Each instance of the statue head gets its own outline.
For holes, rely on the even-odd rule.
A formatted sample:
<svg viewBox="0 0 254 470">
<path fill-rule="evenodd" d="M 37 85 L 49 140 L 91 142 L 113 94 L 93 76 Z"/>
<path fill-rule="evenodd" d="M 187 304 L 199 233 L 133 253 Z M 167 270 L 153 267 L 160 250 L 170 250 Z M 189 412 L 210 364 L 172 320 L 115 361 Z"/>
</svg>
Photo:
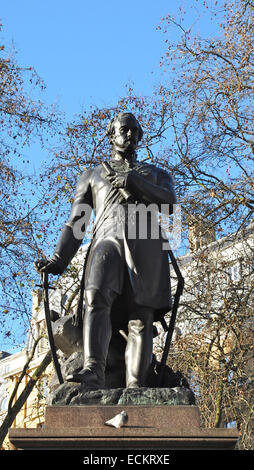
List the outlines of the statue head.
<svg viewBox="0 0 254 470">
<path fill-rule="evenodd" d="M 133 152 L 136 148 L 143 135 L 143 131 L 138 121 L 132 113 L 122 112 L 112 119 L 108 125 L 107 130 L 107 135 L 112 146 L 114 150 L 120 152 L 124 153 L 129 152 Z"/>
</svg>

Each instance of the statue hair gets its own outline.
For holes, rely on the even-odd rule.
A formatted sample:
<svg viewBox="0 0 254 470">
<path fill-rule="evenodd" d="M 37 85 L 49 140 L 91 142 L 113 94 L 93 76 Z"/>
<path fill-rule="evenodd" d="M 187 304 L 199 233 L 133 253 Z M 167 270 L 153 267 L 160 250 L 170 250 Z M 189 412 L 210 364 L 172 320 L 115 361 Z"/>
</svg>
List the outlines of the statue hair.
<svg viewBox="0 0 254 470">
<path fill-rule="evenodd" d="M 141 141 L 143 135 L 143 131 L 141 127 L 139 122 L 133 114 L 129 112 L 122 112 L 118 114 L 118 115 L 113 118 L 112 118 L 107 127 L 106 134 L 109 139 L 110 143 L 112 134 L 114 134 L 114 126 L 115 122 L 119 120 L 122 117 L 126 116 L 130 117 L 134 119 L 138 125 L 139 133 L 138 137 L 140 142 L 140 139 Z"/>
</svg>

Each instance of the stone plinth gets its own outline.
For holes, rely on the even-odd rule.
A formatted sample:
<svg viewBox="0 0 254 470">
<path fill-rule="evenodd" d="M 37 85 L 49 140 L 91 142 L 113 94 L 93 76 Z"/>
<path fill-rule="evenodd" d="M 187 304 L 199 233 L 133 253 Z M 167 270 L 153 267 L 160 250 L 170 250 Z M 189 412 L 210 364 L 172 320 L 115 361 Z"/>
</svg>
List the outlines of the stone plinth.
<svg viewBox="0 0 254 470">
<path fill-rule="evenodd" d="M 121 406 L 134 405 L 195 405 L 195 397 L 193 393 L 190 389 L 184 387 L 160 388 L 145 387 L 129 389 L 124 388 L 108 389 L 104 389 L 92 391 L 88 391 L 83 389 L 81 384 L 75 384 L 66 382 L 59 386 L 49 398 L 48 405 L 66 405 L 70 406 L 77 405 L 85 406 L 90 405 L 117 405 Z"/>
<path fill-rule="evenodd" d="M 15 448 L 30 450 L 50 449 L 57 450 L 75 450 L 80 449 L 89 451 L 98 449 L 112 450 L 147 449 L 145 450 L 160 449 L 167 450 L 204 449 L 234 449 L 238 436 L 236 430 L 222 429 L 204 429 L 200 427 L 200 419 L 198 406 L 192 405 L 128 405 L 124 406 L 114 405 L 89 405 L 85 406 L 50 406 L 46 407 L 45 427 L 38 429 L 10 429 L 9 436 L 11 442 Z M 106 421 L 124 409 L 129 417 L 127 425 L 119 429 L 104 425 Z"/>
<path fill-rule="evenodd" d="M 88 427 L 92 429 L 103 427 L 104 430 L 109 428 L 103 424 L 124 409 L 128 415 L 128 422 L 124 429 L 138 429 L 143 428 L 147 429 L 160 428 L 165 428 L 178 429 L 195 427 L 196 428 L 200 426 L 200 415 L 198 407 L 194 406 L 139 406 L 126 406 L 122 407 L 116 406 L 94 406 L 50 406 L 46 408 L 45 419 L 45 427 L 50 428 L 63 428 L 68 423 L 69 427 L 77 428 Z"/>
</svg>

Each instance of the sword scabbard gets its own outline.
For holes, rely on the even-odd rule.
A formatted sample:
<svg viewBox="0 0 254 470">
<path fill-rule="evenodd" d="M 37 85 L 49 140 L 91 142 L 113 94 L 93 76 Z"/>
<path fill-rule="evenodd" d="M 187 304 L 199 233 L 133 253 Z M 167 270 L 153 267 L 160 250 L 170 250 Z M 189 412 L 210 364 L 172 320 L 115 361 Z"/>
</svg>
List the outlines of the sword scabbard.
<svg viewBox="0 0 254 470">
<path fill-rule="evenodd" d="M 48 280 L 48 273 L 42 273 L 41 276 L 43 291 L 43 299 L 44 303 L 45 317 L 47 329 L 49 343 L 52 355 L 52 358 L 55 370 L 60 384 L 64 382 L 60 366 L 57 355 L 52 328 L 50 313 L 49 302 L 49 298 L 48 291 L 49 287 Z"/>
</svg>

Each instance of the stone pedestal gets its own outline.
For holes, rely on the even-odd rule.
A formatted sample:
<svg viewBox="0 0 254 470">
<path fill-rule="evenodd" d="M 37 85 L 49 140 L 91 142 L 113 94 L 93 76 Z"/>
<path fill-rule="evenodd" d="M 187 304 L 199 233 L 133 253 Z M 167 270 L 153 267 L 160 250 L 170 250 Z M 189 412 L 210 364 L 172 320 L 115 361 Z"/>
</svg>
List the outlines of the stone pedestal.
<svg viewBox="0 0 254 470">
<path fill-rule="evenodd" d="M 35 450 L 69 450 L 112 450 L 146 449 L 146 451 L 154 449 L 173 450 L 197 449 L 201 450 L 218 449 L 231 450 L 235 448 L 238 436 L 236 430 L 228 429 L 205 429 L 200 427 L 200 416 L 198 407 L 194 405 L 178 405 L 174 406 L 166 405 L 91 405 L 83 406 L 78 405 L 74 406 L 50 406 L 46 407 L 45 427 L 37 429 L 10 429 L 9 438 L 13 446 L 18 449 Z M 129 417 L 127 425 L 119 429 L 107 426 L 104 423 L 123 410 L 127 411 Z"/>
</svg>

